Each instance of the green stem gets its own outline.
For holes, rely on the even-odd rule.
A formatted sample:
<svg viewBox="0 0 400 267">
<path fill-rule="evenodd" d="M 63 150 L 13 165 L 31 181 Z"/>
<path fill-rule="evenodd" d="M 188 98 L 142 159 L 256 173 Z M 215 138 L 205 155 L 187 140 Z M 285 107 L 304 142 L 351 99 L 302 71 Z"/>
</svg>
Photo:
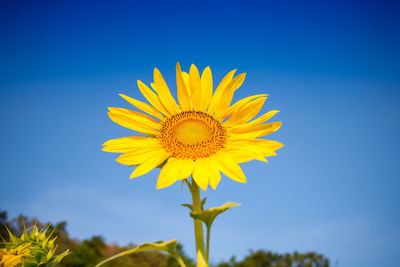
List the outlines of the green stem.
<svg viewBox="0 0 400 267">
<path fill-rule="evenodd" d="M 195 230 L 196 248 L 196 254 L 198 250 L 199 251 L 204 255 L 204 249 L 203 230 L 202 223 L 200 220 L 196 219 L 194 221 Z M 196 212 L 200 212 L 201 210 L 200 195 L 199 187 L 198 186 L 192 178 L 192 186 L 191 190 L 193 202 L 193 211 Z"/>
<path fill-rule="evenodd" d="M 177 259 L 176 259 L 181 267 L 186 267 L 186 266 L 182 259 L 178 257 Z"/>
<path fill-rule="evenodd" d="M 211 224 L 208 228 L 207 226 L 207 232 L 206 247 L 206 259 L 205 259 L 208 264 L 209 258 L 209 253 L 210 249 L 209 251 L 210 241 L 210 234 Z"/>
</svg>

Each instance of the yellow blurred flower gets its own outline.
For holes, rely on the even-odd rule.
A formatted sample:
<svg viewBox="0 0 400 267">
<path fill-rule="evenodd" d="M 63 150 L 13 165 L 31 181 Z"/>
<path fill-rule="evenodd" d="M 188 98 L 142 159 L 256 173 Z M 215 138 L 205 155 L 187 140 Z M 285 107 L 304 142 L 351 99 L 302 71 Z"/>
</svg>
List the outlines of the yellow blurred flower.
<svg viewBox="0 0 400 267">
<path fill-rule="evenodd" d="M 103 150 L 109 152 L 124 153 L 116 159 L 119 163 L 136 167 L 129 178 L 134 178 L 145 174 L 164 163 L 158 178 L 157 188 L 164 188 L 170 186 L 178 180 L 187 179 L 191 174 L 197 184 L 205 191 L 210 184 L 214 190 L 221 179 L 220 171 L 232 179 L 239 182 L 246 183 L 246 178 L 239 164 L 253 160 L 267 161 L 265 157 L 276 155 L 275 151 L 283 146 L 280 142 L 260 138 L 278 130 L 282 122 L 265 123 L 279 111 L 273 110 L 253 119 L 260 111 L 268 95 L 262 94 L 247 97 L 231 105 L 234 92 L 241 86 L 245 78 L 245 73 L 234 76 L 235 70 L 228 73 L 213 92 L 213 82 L 210 67 L 205 68 L 201 75 L 196 67 L 192 64 L 189 73 L 182 72 L 179 62 L 176 67 L 176 73 L 178 104 L 173 97 L 164 79 L 158 69 L 154 69 L 154 83 L 151 83 L 152 90 L 138 79 L 138 88 L 151 105 L 121 94 L 124 99 L 144 113 L 122 108 L 109 108 L 108 114 L 111 120 L 145 136 L 131 136 L 105 141 Z"/>
<path fill-rule="evenodd" d="M 51 238 L 53 232 L 48 235 L 45 235 L 51 225 L 45 226 L 40 232 L 35 223 L 35 225 L 27 230 L 24 225 L 24 231 L 20 237 L 16 236 L 6 227 L 9 235 L 9 240 L 3 243 L 5 247 L 0 250 L 0 267 L 29 266 L 54 266 L 62 260 L 66 256 L 71 253 L 67 250 L 59 255 L 55 255 L 56 246 L 55 243 L 56 237 Z"/>
<path fill-rule="evenodd" d="M 0 250 L 0 266 L 3 267 L 7 267 L 22 266 L 22 262 L 23 263 L 25 258 L 27 257 L 31 257 L 31 250 L 28 248 L 32 245 L 30 244 L 22 244 L 17 247 L 9 250 L 9 251 L 4 250 Z"/>
</svg>

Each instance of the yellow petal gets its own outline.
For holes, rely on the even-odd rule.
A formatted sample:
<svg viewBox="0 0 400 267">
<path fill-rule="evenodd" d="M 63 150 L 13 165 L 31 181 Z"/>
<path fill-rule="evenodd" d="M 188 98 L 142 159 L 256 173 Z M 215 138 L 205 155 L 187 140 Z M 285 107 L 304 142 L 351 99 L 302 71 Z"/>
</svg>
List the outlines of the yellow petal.
<svg viewBox="0 0 400 267">
<path fill-rule="evenodd" d="M 200 158 L 195 161 L 195 167 L 193 173 L 193 178 L 198 186 L 205 191 L 206 191 L 207 187 L 208 187 L 209 177 L 210 174 L 208 170 L 208 166 L 205 161 L 204 159 Z"/>
<path fill-rule="evenodd" d="M 237 163 L 243 163 L 248 162 L 254 160 L 258 160 L 263 162 L 267 162 L 267 160 L 259 154 L 258 154 L 253 151 L 246 149 L 231 148 L 227 148 L 223 150 L 223 151 L 229 154 L 233 161 Z M 267 156 L 271 156 L 273 155 L 269 155 Z"/>
<path fill-rule="evenodd" d="M 264 123 L 270 119 L 276 114 L 281 111 L 277 110 L 273 110 L 264 114 L 258 118 L 254 120 L 249 122 L 248 124 L 252 125 L 256 125 Z"/>
<path fill-rule="evenodd" d="M 204 69 L 204 70 L 201 76 L 201 84 L 202 96 L 202 100 L 200 109 L 204 111 L 209 107 L 212 97 L 213 90 L 213 86 L 212 73 L 210 68 L 209 66 Z"/>
<path fill-rule="evenodd" d="M 185 82 L 184 82 L 181 68 L 179 62 L 178 62 L 176 66 L 176 74 L 177 90 L 178 100 L 182 111 L 188 111 L 191 109 L 190 100 L 189 88 L 185 86 Z"/>
<path fill-rule="evenodd" d="M 249 147 L 239 147 L 231 146 L 224 149 L 224 152 L 229 153 L 229 154 L 236 163 L 242 163 L 254 160 L 260 160 L 258 161 L 269 162 L 264 158 L 267 157 L 276 156 L 275 152 L 271 150 L 261 151 L 258 149 L 252 149 Z"/>
<path fill-rule="evenodd" d="M 242 170 L 238 164 L 230 157 L 228 153 L 224 153 L 223 151 L 219 151 L 219 153 L 215 154 L 214 157 L 219 166 L 218 166 L 220 171 L 233 180 L 238 182 L 245 183 L 246 183 L 246 178 Z"/>
<path fill-rule="evenodd" d="M 242 139 L 240 140 L 229 140 L 227 147 L 235 147 L 250 148 L 256 150 L 263 151 L 270 150 L 274 151 L 279 149 L 285 146 L 281 143 L 277 141 L 264 139 Z"/>
<path fill-rule="evenodd" d="M 160 133 L 151 127 L 147 124 L 141 123 L 135 118 L 131 116 L 127 116 L 110 112 L 108 112 L 108 114 L 111 120 L 120 125 L 129 129 L 142 133 L 153 135 L 157 135 Z"/>
<path fill-rule="evenodd" d="M 201 105 L 201 100 L 202 95 L 201 88 L 201 81 L 199 72 L 197 68 L 193 63 L 190 68 L 189 75 L 189 81 L 190 95 L 193 105 L 194 110 L 199 111 L 205 111 L 200 109 Z"/>
<path fill-rule="evenodd" d="M 149 116 L 145 114 L 127 109 L 122 108 L 108 107 L 109 111 L 114 114 L 127 116 L 128 117 L 132 118 L 132 120 L 136 120 L 139 123 L 145 124 L 152 128 L 158 129 L 160 126 L 160 122 Z"/>
<path fill-rule="evenodd" d="M 130 137 L 125 137 L 113 139 L 111 139 L 107 141 L 102 145 L 105 146 L 122 145 L 123 145 L 132 143 L 138 141 L 140 141 L 148 139 L 153 139 L 155 138 L 150 138 L 143 136 L 128 136 Z"/>
<path fill-rule="evenodd" d="M 158 148 L 157 144 L 151 147 L 137 147 L 133 145 L 129 146 L 128 145 L 126 146 L 108 146 L 103 148 L 102 150 L 107 152 L 120 153 L 128 153 L 134 151 L 143 151 L 145 150 Z M 127 164 L 130 165 L 132 164 Z"/>
<path fill-rule="evenodd" d="M 121 164 L 132 166 L 141 164 L 160 154 L 165 154 L 166 152 L 161 145 L 158 147 L 145 147 L 137 148 L 121 155 L 116 159 L 117 162 Z"/>
<path fill-rule="evenodd" d="M 160 141 L 156 138 L 142 137 L 136 136 L 132 136 L 130 137 L 126 137 L 114 139 L 112 139 L 108 141 L 103 144 L 103 151 L 119 153 L 125 153 L 131 151 L 135 149 L 144 148 L 154 148 L 161 147 Z"/>
<path fill-rule="evenodd" d="M 167 162 L 162 168 L 159 175 L 156 188 L 159 189 L 167 187 L 171 185 L 176 182 L 178 178 L 179 168 L 177 165 L 178 159 L 174 158 L 169 158 Z"/>
<path fill-rule="evenodd" d="M 214 114 L 216 106 L 220 100 L 225 89 L 230 83 L 231 82 L 235 72 L 236 72 L 236 69 L 228 73 L 222 80 L 216 89 L 213 95 L 209 106 L 208 113 L 212 114 L 213 112 Z"/>
<path fill-rule="evenodd" d="M 227 86 L 224 91 L 220 102 L 215 111 L 216 115 L 221 117 L 224 113 L 229 107 L 232 101 L 234 93 L 243 83 L 245 79 L 246 73 L 241 73 L 243 74 L 240 74 L 231 81 L 230 85 Z"/>
<path fill-rule="evenodd" d="M 166 164 L 163 167 L 160 173 L 157 183 L 157 189 L 164 188 L 169 186 L 176 182 L 178 180 L 189 178 L 187 177 L 191 174 L 192 174 L 194 166 L 194 162 L 191 160 L 185 160 L 174 158 L 170 158 Z"/>
<path fill-rule="evenodd" d="M 181 172 L 179 174 L 179 179 L 186 179 L 191 175 L 192 175 L 195 165 L 195 163 L 193 160 L 189 159 L 183 159 L 185 160 L 181 160 L 180 159 L 179 166 Z"/>
<path fill-rule="evenodd" d="M 163 77 L 160 72 L 156 67 L 154 70 L 154 88 L 158 95 L 161 102 L 164 106 L 169 112 L 171 114 L 175 114 L 179 112 L 179 108 L 168 87 Z"/>
<path fill-rule="evenodd" d="M 158 166 L 168 158 L 170 157 L 170 153 L 169 153 L 164 150 L 165 151 L 161 151 L 152 157 L 145 161 L 137 167 L 136 168 L 132 173 L 130 177 L 131 179 L 145 174 L 149 172 Z"/>
<path fill-rule="evenodd" d="M 182 71 L 182 77 L 185 85 L 189 92 L 190 95 L 189 78 L 189 74 L 186 72 Z"/>
<path fill-rule="evenodd" d="M 233 129 L 230 130 L 230 138 L 233 139 L 251 139 L 264 136 L 274 132 L 280 128 L 282 123 L 283 122 L 271 122 L 273 123 L 269 123 L 258 125 L 251 125 L 249 126 L 247 125 Z"/>
<path fill-rule="evenodd" d="M 267 98 L 265 97 L 260 97 L 248 103 L 231 116 L 224 124 L 224 126 L 226 126 L 239 125 L 247 122 L 257 115 L 261 109 L 264 103 Z"/>
<path fill-rule="evenodd" d="M 224 119 L 232 115 L 242 108 L 243 107 L 249 102 L 257 98 L 262 97 L 266 97 L 270 95 L 264 94 L 259 94 L 261 95 L 256 95 L 250 96 L 240 100 L 230 107 L 227 111 L 222 117 L 222 119 Z"/>
<path fill-rule="evenodd" d="M 231 103 L 233 96 L 234 92 L 241 86 L 244 81 L 246 75 L 247 74 L 243 73 L 237 76 L 226 86 L 217 102 L 213 108 L 215 113 L 215 117 L 218 119 L 221 118 L 229 107 Z"/>
<path fill-rule="evenodd" d="M 246 140 L 245 139 L 239 140 L 233 140 L 231 139 L 224 150 L 224 152 L 229 153 L 233 160 L 238 163 L 242 163 L 247 162 L 253 160 L 259 160 L 267 163 L 266 157 L 272 156 L 276 156 L 275 150 L 279 149 L 284 145 L 276 141 L 262 139 L 258 139 Z"/>
<path fill-rule="evenodd" d="M 140 90 L 144 97 L 148 100 L 150 104 L 163 114 L 168 115 L 166 116 L 170 115 L 170 113 L 164 106 L 161 102 L 158 96 L 147 86 L 142 82 L 139 79 L 137 82 L 139 90 Z"/>
<path fill-rule="evenodd" d="M 208 167 L 209 169 L 209 183 L 214 190 L 215 190 L 221 179 L 221 175 L 219 171 L 218 164 L 215 163 L 215 158 L 214 160 L 212 156 L 208 158 L 206 158 Z"/>
<path fill-rule="evenodd" d="M 165 118 L 158 110 L 151 106 L 143 102 L 130 97 L 122 94 L 118 94 L 128 102 L 137 108 L 148 114 L 161 120 L 162 120 Z"/>
</svg>

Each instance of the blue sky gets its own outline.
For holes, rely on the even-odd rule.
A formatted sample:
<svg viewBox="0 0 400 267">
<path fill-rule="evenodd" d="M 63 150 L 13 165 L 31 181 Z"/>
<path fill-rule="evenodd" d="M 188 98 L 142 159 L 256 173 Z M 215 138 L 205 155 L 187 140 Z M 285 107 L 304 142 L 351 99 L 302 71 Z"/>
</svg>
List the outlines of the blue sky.
<svg viewBox="0 0 400 267">
<path fill-rule="evenodd" d="M 268 164 L 253 162 L 242 165 L 249 182 L 243 185 L 224 178 L 216 191 L 209 190 L 203 195 L 208 197 L 208 207 L 231 201 L 243 204 L 218 218 L 213 229 L 211 261 L 227 260 L 233 255 L 242 258 L 251 249 L 266 249 L 279 252 L 316 251 L 325 255 L 342 267 L 397 266 L 400 251 L 399 178 L 400 53 L 399 14 L 400 6 L 388 1 L 232 1 L 228 4 L 222 1 L 158 2 L 112 1 L 0 1 L 0 88 L 2 123 L 1 131 L 0 208 L 7 210 L 12 217 L 21 213 L 54 222 L 68 220 L 68 230 L 73 237 L 84 238 L 100 234 L 110 242 L 124 244 L 178 238 L 191 256 L 194 250 L 193 226 L 186 209 L 178 206 L 191 200 L 188 191 L 177 184 L 164 190 L 155 190 L 157 170 L 133 181 L 128 179 L 131 169 L 115 162 L 116 154 L 101 152 L 101 144 L 108 139 L 131 135 L 130 131 L 111 122 L 105 113 L 108 106 L 129 107 L 117 94 L 121 93 L 143 100 L 136 86 L 136 79 L 151 82 L 153 68 L 157 66 L 175 91 L 174 69 L 178 60 L 186 71 L 192 62 L 202 69 L 210 65 L 216 83 L 229 71 L 235 68 L 248 74 L 245 83 L 235 95 L 235 99 L 262 93 L 271 94 L 262 111 L 274 109 L 282 110 L 275 118 L 284 122 L 282 128 L 269 137 L 286 144 Z"/>
</svg>

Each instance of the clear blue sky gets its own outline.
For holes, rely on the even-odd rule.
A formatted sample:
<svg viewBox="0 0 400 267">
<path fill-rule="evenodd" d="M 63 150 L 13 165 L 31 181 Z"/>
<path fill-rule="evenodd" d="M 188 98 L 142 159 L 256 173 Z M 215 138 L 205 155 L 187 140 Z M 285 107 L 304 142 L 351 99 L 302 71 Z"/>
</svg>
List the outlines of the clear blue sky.
<svg viewBox="0 0 400 267">
<path fill-rule="evenodd" d="M 136 86 L 136 79 L 151 82 L 153 68 L 158 66 L 171 88 L 175 89 L 174 70 L 178 60 L 187 71 L 192 62 L 202 69 L 210 64 L 216 82 L 232 69 L 248 73 L 246 81 L 235 97 L 240 98 L 253 94 L 267 93 L 271 95 L 262 111 L 281 109 L 275 119 L 284 121 L 283 127 L 270 137 L 287 145 L 267 164 L 252 162 L 243 166 L 249 182 L 243 185 L 224 178 L 216 191 L 206 191 L 210 206 L 232 201 L 243 204 L 217 219 L 213 229 L 211 261 L 228 260 L 234 253 L 240 259 L 251 249 L 266 249 L 279 252 L 314 251 L 324 254 L 341 267 L 398 266 L 400 230 L 399 132 L 400 98 L 400 6 L 392 1 L 232 1 L 228 4 L 218 1 L 153 2 L 149 1 L 2 1 L 0 5 L 0 95 L 1 99 L 0 206 L 14 216 L 20 213 L 38 217 L 44 221 L 68 221 L 68 230 L 73 237 L 86 238 L 101 234 L 108 241 L 124 245 L 131 241 L 135 243 L 179 238 L 189 255 L 194 255 L 193 226 L 186 209 L 178 205 L 189 201 L 191 195 L 178 184 L 164 190 L 155 190 L 157 170 L 133 181 L 128 178 L 131 169 L 115 162 L 116 154 L 101 152 L 101 144 L 108 139 L 131 135 L 130 131 L 111 122 L 105 113 L 108 106 L 129 107 L 117 94 L 121 93 L 144 100 Z"/>
</svg>

